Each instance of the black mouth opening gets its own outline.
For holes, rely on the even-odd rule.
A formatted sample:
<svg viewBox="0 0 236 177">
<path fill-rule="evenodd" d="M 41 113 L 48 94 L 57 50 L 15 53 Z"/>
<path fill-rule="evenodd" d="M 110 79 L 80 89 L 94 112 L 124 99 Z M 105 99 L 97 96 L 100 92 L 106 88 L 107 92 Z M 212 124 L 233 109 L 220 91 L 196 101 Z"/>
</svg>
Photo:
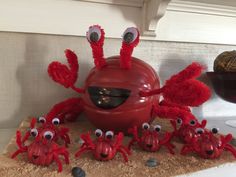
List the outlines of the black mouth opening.
<svg viewBox="0 0 236 177">
<path fill-rule="evenodd" d="M 34 155 L 31 157 L 35 160 L 40 156 Z"/>
<path fill-rule="evenodd" d="M 152 144 L 146 144 L 146 147 L 151 148 L 152 148 Z"/>
<path fill-rule="evenodd" d="M 124 103 L 130 95 L 131 91 L 127 89 L 119 88 L 108 88 L 102 87 L 90 86 L 89 88 L 88 86 L 88 91 L 91 100 L 97 107 L 105 109 L 112 109 L 117 107 Z"/>
<path fill-rule="evenodd" d="M 108 156 L 108 154 L 101 153 L 100 156 L 103 158 L 107 158 Z"/>
<path fill-rule="evenodd" d="M 212 150 L 207 150 L 206 153 L 208 155 L 212 155 L 214 151 Z"/>
</svg>

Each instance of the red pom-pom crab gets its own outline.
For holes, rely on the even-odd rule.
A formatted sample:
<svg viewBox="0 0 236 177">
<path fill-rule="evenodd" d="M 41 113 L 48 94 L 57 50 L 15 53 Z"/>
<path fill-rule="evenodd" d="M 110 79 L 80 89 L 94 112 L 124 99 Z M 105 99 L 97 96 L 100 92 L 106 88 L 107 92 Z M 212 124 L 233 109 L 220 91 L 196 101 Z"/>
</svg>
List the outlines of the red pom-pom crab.
<svg viewBox="0 0 236 177">
<path fill-rule="evenodd" d="M 160 134 L 159 134 L 161 130 L 161 126 L 159 125 L 155 125 L 152 127 L 147 123 L 143 123 L 142 127 L 142 129 L 143 127 L 141 136 L 140 138 L 138 134 L 138 130 L 137 126 L 133 126 L 135 127 L 129 129 L 128 132 L 129 133 L 133 135 L 133 137 L 131 141 L 129 143 L 128 147 L 130 150 L 132 145 L 133 147 L 134 143 L 137 143 L 139 147 L 141 147 L 143 150 L 151 152 L 155 152 L 159 150 L 161 146 L 165 146 L 169 151 L 172 154 L 174 154 L 173 148 L 175 147 L 174 145 L 170 143 L 171 137 L 172 139 L 172 134 L 168 132 L 165 133 L 164 137 L 160 138 Z"/>
<path fill-rule="evenodd" d="M 122 145 L 123 138 L 124 136 L 122 132 L 120 132 L 116 135 L 114 137 L 114 133 L 112 131 L 108 131 L 104 134 L 101 129 L 97 129 L 94 134 L 98 137 L 94 140 L 91 139 L 91 133 L 89 132 L 85 134 L 81 134 L 80 138 L 84 141 L 80 148 L 78 152 L 76 152 L 75 156 L 78 157 L 83 153 L 86 151 L 92 151 L 93 155 L 96 160 L 105 161 L 107 161 L 113 159 L 118 152 L 122 154 L 123 157 L 126 162 L 128 161 L 128 156 L 130 152 L 126 146 Z"/>
<path fill-rule="evenodd" d="M 177 122 L 171 121 L 173 126 L 174 126 L 174 130 L 173 135 L 179 138 L 182 142 L 187 143 L 192 141 L 192 137 L 193 139 L 198 133 L 198 131 L 203 131 L 201 130 L 205 128 L 207 122 L 206 120 L 202 120 L 200 124 L 199 121 L 195 120 L 191 120 L 188 124 L 184 124 L 181 122 L 183 122 L 181 118 L 179 118 L 175 121 Z M 177 123 L 179 128 L 177 128 L 177 124 L 176 126 Z"/>
<path fill-rule="evenodd" d="M 229 134 L 225 136 L 221 135 L 217 136 L 215 134 L 219 131 L 215 128 L 213 128 L 212 131 L 201 129 L 197 128 L 199 129 L 196 129 L 197 136 L 194 136 L 190 142 L 184 145 L 181 151 L 182 156 L 183 155 L 185 155 L 188 153 L 193 152 L 200 156 L 200 157 L 208 159 L 214 159 L 220 157 L 224 150 L 226 151 L 230 151 L 234 156 L 236 159 L 236 149 L 231 145 L 228 143 L 232 140 L 232 136 L 233 135 Z"/>
<path fill-rule="evenodd" d="M 47 115 L 48 118 L 58 117 L 62 123 L 65 119 L 74 120 L 83 111 L 91 123 L 103 130 L 112 130 L 117 132 L 121 131 L 126 132 L 131 127 L 136 126 L 140 127 L 145 122 L 151 122 L 162 108 L 160 105 L 157 110 L 152 108 L 159 104 L 159 95 L 161 92 L 168 102 L 190 106 L 199 105 L 206 101 L 210 95 L 210 91 L 204 84 L 194 79 L 201 74 L 203 67 L 197 63 L 193 63 L 184 70 L 167 81 L 165 86 L 160 89 L 159 79 L 154 69 L 146 63 L 136 58 L 132 57 L 133 48 L 139 43 L 139 31 L 133 27 L 126 29 L 123 35 L 123 41 L 119 56 L 110 57 L 105 59 L 103 53 L 103 47 L 105 32 L 98 24 L 90 27 L 87 33 L 87 38 L 91 46 L 94 60 L 95 67 L 90 71 L 83 87 L 81 88 L 76 87 L 75 84 L 79 67 L 76 54 L 70 50 L 66 50 L 65 54 L 69 63 L 69 67 L 56 61 L 52 62 L 48 68 L 48 73 L 52 79 L 65 87 L 70 88 L 81 94 L 81 98 L 71 98 L 55 105 Z"/>
<path fill-rule="evenodd" d="M 41 125 L 42 126 L 38 129 L 42 129 L 53 132 L 54 136 L 53 135 L 53 140 L 58 143 L 60 138 L 61 139 L 62 139 L 66 147 L 71 143 L 70 138 L 68 134 L 69 130 L 69 128 L 63 127 L 60 126 L 60 120 L 59 118 L 47 119 L 44 117 L 40 117 L 39 116 L 38 121 Z"/>
<path fill-rule="evenodd" d="M 182 142 L 186 143 L 190 142 L 192 138 L 196 135 L 196 129 L 204 129 L 207 123 L 206 119 L 201 121 L 203 122 L 199 122 L 197 118 L 191 113 L 189 108 L 187 107 L 182 107 L 174 105 L 171 105 L 167 103 L 164 101 L 163 101 L 159 104 L 163 106 L 163 108 L 159 113 L 160 116 L 163 116 L 168 118 L 172 120 L 170 121 L 174 129 L 173 134 L 173 136 L 175 136 L 179 138 Z M 168 106 L 165 110 L 164 108 L 168 105 Z"/>
<path fill-rule="evenodd" d="M 59 157 L 59 156 L 63 156 L 66 164 L 69 164 L 69 154 L 66 148 L 64 147 L 60 147 L 54 140 L 53 142 L 54 133 L 45 129 L 37 129 L 33 127 L 35 127 L 36 119 L 32 119 L 31 124 L 31 126 L 30 135 L 34 137 L 34 140 L 28 146 L 24 145 L 23 141 L 24 143 L 29 137 L 27 132 L 23 138 L 22 140 L 21 136 L 21 132 L 19 131 L 16 132 L 16 142 L 18 146 L 19 149 L 13 153 L 11 157 L 14 158 L 19 154 L 22 153 L 27 153 L 28 160 L 32 163 L 37 165 L 48 166 L 55 161 L 57 163 L 58 167 L 58 172 L 62 172 L 62 163 Z"/>
</svg>

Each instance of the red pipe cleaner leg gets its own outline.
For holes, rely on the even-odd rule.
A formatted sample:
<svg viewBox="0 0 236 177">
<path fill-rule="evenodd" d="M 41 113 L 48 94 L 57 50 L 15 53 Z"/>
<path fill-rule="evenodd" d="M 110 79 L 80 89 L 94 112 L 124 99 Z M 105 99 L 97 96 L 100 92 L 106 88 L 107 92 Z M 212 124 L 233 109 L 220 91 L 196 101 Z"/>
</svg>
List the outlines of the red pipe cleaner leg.
<svg viewBox="0 0 236 177">
<path fill-rule="evenodd" d="M 65 119 L 70 120 L 75 120 L 76 117 L 73 117 L 73 119 L 70 118 L 72 117 L 67 117 L 67 115 L 71 115 L 72 114 L 74 116 L 76 115 L 77 116 L 83 111 L 83 107 L 82 100 L 81 98 L 71 98 L 54 105 L 53 107 L 47 115 L 47 117 L 46 115 L 47 121 L 51 122 L 53 118 L 58 117 L 62 123 L 64 120 Z"/>
</svg>

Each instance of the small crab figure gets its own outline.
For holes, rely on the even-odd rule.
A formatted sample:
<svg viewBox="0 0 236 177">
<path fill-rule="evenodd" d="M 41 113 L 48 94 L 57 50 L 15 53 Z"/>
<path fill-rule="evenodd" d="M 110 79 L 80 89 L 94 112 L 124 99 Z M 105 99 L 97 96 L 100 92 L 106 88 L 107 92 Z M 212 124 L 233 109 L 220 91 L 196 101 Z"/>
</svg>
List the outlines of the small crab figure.
<svg viewBox="0 0 236 177">
<path fill-rule="evenodd" d="M 225 136 L 221 135 L 217 136 L 214 134 L 218 133 L 218 129 L 217 128 L 213 128 L 212 131 L 210 131 L 202 129 L 196 129 L 196 133 L 197 132 L 199 136 L 195 136 L 192 140 L 192 142 L 185 145 L 183 147 L 181 151 L 182 156 L 183 155 L 186 155 L 187 153 L 194 152 L 198 155 L 203 158 L 210 159 L 214 159 L 220 157 L 220 156 L 224 150 L 226 151 L 230 151 L 234 156 L 236 159 L 236 149 L 228 143 L 232 140 L 232 136 L 233 135 L 229 134 Z"/>
<path fill-rule="evenodd" d="M 175 148 L 175 146 L 174 145 L 170 143 L 171 137 L 172 139 L 172 134 L 167 132 L 166 134 L 165 132 L 164 139 L 163 137 L 161 141 L 159 132 L 161 131 L 161 127 L 162 126 L 158 125 L 153 126 L 153 129 L 151 129 L 149 124 L 147 123 L 143 123 L 142 128 L 143 128 L 141 137 L 138 136 L 138 131 L 137 126 L 133 126 L 135 127 L 129 129 L 128 132 L 133 135 L 133 139 L 130 142 L 128 147 L 130 150 L 132 145 L 133 146 L 136 142 L 143 150 L 151 152 L 155 152 L 159 150 L 161 146 L 166 146 L 170 153 L 173 154 L 174 154 L 173 148 Z"/>
<path fill-rule="evenodd" d="M 54 141 L 57 142 L 58 142 L 60 138 L 61 139 L 64 141 L 66 147 L 68 147 L 68 143 L 69 144 L 71 143 L 70 138 L 68 134 L 69 130 L 68 128 L 58 126 L 60 125 L 60 119 L 58 118 L 48 119 L 44 117 L 39 117 L 37 121 L 43 125 L 39 128 L 42 129 L 47 130 L 53 132 L 54 135 L 53 138 Z"/>
<path fill-rule="evenodd" d="M 158 109 L 158 116 L 163 117 L 169 118 L 174 130 L 173 132 L 173 136 L 178 137 L 182 142 L 186 143 L 191 142 L 191 140 L 196 134 L 196 129 L 202 129 L 206 127 L 207 122 L 206 120 L 202 120 L 202 122 L 199 122 L 197 118 L 192 114 L 189 108 L 185 106 L 181 106 L 174 104 L 170 104 L 163 100 L 160 104 L 160 106 L 154 107 L 154 109 Z M 159 107 L 162 107 L 162 109 L 157 108 Z"/>
<path fill-rule="evenodd" d="M 193 138 L 198 135 L 198 133 L 202 131 L 205 127 L 207 122 L 206 120 L 202 120 L 202 121 L 200 124 L 198 121 L 194 120 L 190 121 L 189 124 L 185 125 L 181 125 L 182 119 L 180 118 L 176 121 L 178 125 L 179 123 L 179 129 L 175 128 L 174 135 L 175 136 L 177 136 L 182 142 L 187 143 L 191 142 L 192 138 Z"/>
<path fill-rule="evenodd" d="M 16 132 L 16 142 L 18 146 L 19 149 L 14 152 L 11 157 L 14 158 L 19 154 L 22 153 L 27 153 L 27 156 L 30 162 L 37 165 L 48 166 L 55 161 L 57 163 L 58 167 L 58 172 L 62 172 L 62 163 L 59 157 L 60 155 L 64 157 L 66 165 L 67 164 L 69 164 L 69 154 L 66 148 L 64 147 L 59 147 L 59 145 L 53 141 L 54 133 L 50 131 L 46 130 L 40 130 L 40 131 L 35 128 L 32 127 L 34 127 L 37 120 L 36 119 L 32 119 L 31 124 L 32 129 L 30 131 L 31 136 L 35 138 L 33 142 L 27 146 L 23 143 L 26 139 L 27 141 L 28 134 L 25 135 L 22 140 L 21 136 L 21 132 L 19 131 Z"/>
<path fill-rule="evenodd" d="M 126 147 L 122 145 L 123 137 L 124 137 L 123 133 L 119 132 L 118 134 L 114 136 L 114 134 L 112 131 L 108 131 L 104 134 L 100 129 L 95 130 L 95 134 L 97 137 L 98 138 L 93 141 L 91 138 L 91 134 L 89 132 L 80 136 L 81 138 L 84 142 L 77 153 L 74 155 L 77 157 L 79 157 L 83 152 L 88 151 L 92 151 L 94 158 L 101 161 L 106 161 L 110 160 L 114 158 L 117 152 L 121 153 L 126 163 L 128 160 L 128 156 L 126 155 L 130 155 L 130 151 Z"/>
</svg>

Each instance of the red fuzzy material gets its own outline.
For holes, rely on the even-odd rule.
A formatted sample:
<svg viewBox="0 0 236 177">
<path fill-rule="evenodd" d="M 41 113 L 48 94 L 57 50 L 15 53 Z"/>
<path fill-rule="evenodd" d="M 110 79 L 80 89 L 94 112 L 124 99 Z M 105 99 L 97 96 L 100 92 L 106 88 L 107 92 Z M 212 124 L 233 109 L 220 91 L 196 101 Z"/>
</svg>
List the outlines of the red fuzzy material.
<svg viewBox="0 0 236 177">
<path fill-rule="evenodd" d="M 63 85 L 63 86 L 67 88 L 71 86 L 76 82 L 77 78 L 77 74 L 79 67 L 77 57 L 73 52 L 68 49 L 66 50 L 65 51 L 65 55 L 67 58 L 67 62 L 68 60 L 69 67 L 57 61 L 52 62 L 48 67 L 48 72 L 50 76 L 54 81 L 59 83 Z"/>
<path fill-rule="evenodd" d="M 189 65 L 183 70 L 177 74 L 173 75 L 170 79 L 166 81 L 166 85 L 170 85 L 175 83 L 175 84 L 183 82 L 190 79 L 194 79 L 198 77 L 202 74 L 202 72 L 206 67 L 200 64 L 201 63 L 194 62 L 193 63 Z"/>
<path fill-rule="evenodd" d="M 70 98 L 53 106 L 53 107 L 47 115 L 47 117 L 46 115 L 47 121 L 51 122 L 53 118 L 57 117 L 58 118 L 59 118 L 61 122 L 64 122 L 65 119 L 72 121 L 76 119 L 79 114 L 83 111 L 83 108 L 81 98 Z"/>
<path fill-rule="evenodd" d="M 154 106 L 154 108 L 153 110 L 155 115 L 156 115 L 161 118 L 166 118 L 174 120 L 178 120 L 176 119 L 181 118 L 183 122 L 183 124 L 189 124 L 190 120 L 197 120 L 197 118 L 190 112 L 183 109 L 177 107 L 161 106 Z"/>
<path fill-rule="evenodd" d="M 175 107 L 181 109 L 182 109 L 186 111 L 191 112 L 190 108 L 187 106 L 182 106 L 174 103 L 170 103 L 165 100 L 163 100 L 158 104 L 161 106 Z"/>
<path fill-rule="evenodd" d="M 120 52 L 120 64 L 122 68 L 129 69 L 131 68 L 131 59 L 134 47 L 136 47 L 138 45 L 139 41 L 139 33 L 138 31 L 138 35 L 136 39 L 131 43 L 127 43 L 124 41 L 122 42 L 122 46 Z"/>
<path fill-rule="evenodd" d="M 189 106 L 198 106 L 202 104 L 210 98 L 211 94 L 210 90 L 206 85 L 201 82 L 197 80 L 191 79 L 192 80 L 187 80 L 181 83 L 177 84 L 172 84 L 171 86 L 167 86 L 165 87 L 165 91 L 163 92 L 163 96 L 165 99 L 167 101 L 182 105 Z"/>
<path fill-rule="evenodd" d="M 78 76 L 77 75 L 79 69 L 78 60 L 76 54 L 72 51 L 68 49 L 66 50 L 65 51 L 65 55 L 67 59 L 69 66 L 69 67 L 64 64 L 59 63 L 61 62 L 56 61 L 52 62 L 48 67 L 48 73 L 51 78 L 56 82 L 62 85 L 67 88 L 71 87 L 71 88 L 80 93 L 84 92 L 83 91 L 83 89 L 77 88 L 74 85 L 76 81 Z"/>
<path fill-rule="evenodd" d="M 160 89 L 152 90 L 148 92 L 140 92 L 141 97 L 142 96 L 149 96 L 162 93 L 164 98 L 167 102 L 177 104 L 183 106 L 198 106 L 202 104 L 210 98 L 211 94 L 210 89 L 203 83 L 197 80 L 196 81 L 196 77 L 200 76 L 202 71 L 205 67 L 198 63 L 194 62 L 183 70 L 177 74 L 172 76 L 168 81 L 167 79 L 165 86 Z"/>
<path fill-rule="evenodd" d="M 102 67 L 106 65 L 106 61 L 104 57 L 103 50 L 103 46 L 104 42 L 105 34 L 104 30 L 98 25 L 94 25 L 89 28 L 93 27 L 96 27 L 100 29 L 101 34 L 100 39 L 96 42 L 91 42 L 89 39 L 88 42 L 89 42 L 92 49 L 93 56 L 94 60 L 94 65 L 95 63 L 96 68 L 101 69 Z"/>
<path fill-rule="evenodd" d="M 32 118 L 31 120 L 30 127 L 31 129 L 35 128 L 35 127 L 37 120 L 36 118 Z"/>
</svg>

